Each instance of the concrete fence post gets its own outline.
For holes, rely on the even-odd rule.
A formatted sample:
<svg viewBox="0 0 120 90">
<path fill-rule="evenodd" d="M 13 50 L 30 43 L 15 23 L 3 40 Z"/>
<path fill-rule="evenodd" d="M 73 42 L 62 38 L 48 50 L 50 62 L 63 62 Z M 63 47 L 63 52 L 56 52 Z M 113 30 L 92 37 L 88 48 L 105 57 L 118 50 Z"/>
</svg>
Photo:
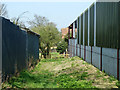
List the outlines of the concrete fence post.
<svg viewBox="0 0 120 90">
<path fill-rule="evenodd" d="M 91 65 L 92 63 L 92 45 L 91 47 Z"/>
<path fill-rule="evenodd" d="M 86 61 L 86 46 L 84 46 L 84 61 Z"/>
<path fill-rule="evenodd" d="M 81 44 L 80 46 L 80 59 L 81 57 Z"/>
<path fill-rule="evenodd" d="M 76 56 L 78 56 L 77 53 L 78 49 L 77 51 L 77 43 L 76 46 Z"/>
</svg>

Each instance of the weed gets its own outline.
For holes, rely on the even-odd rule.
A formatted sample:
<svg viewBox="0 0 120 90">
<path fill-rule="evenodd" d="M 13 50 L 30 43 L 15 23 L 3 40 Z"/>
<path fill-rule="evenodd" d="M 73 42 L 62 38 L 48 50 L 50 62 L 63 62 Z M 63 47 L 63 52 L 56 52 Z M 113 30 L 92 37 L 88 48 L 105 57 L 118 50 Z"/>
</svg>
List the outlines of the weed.
<svg viewBox="0 0 120 90">
<path fill-rule="evenodd" d="M 103 78 L 103 81 L 107 81 L 107 79 L 105 78 Z"/>
<path fill-rule="evenodd" d="M 98 74 L 100 74 L 100 71 L 98 70 L 95 72 Z"/>
<path fill-rule="evenodd" d="M 83 69 L 80 69 L 80 71 L 83 71 Z"/>
<path fill-rule="evenodd" d="M 76 66 L 79 66 L 79 64 L 76 64 Z"/>
<path fill-rule="evenodd" d="M 102 77 L 104 75 L 98 74 L 97 73 L 96 78 Z"/>
<path fill-rule="evenodd" d="M 72 62 L 71 67 L 74 67 L 74 63 L 73 64 Z"/>
<path fill-rule="evenodd" d="M 59 88 L 94 88 L 96 87 L 92 86 L 92 83 L 88 81 L 84 80 L 83 81 L 79 81 L 77 78 L 73 78 L 66 74 L 62 74 L 57 77 L 56 78 L 56 82 L 58 82 Z"/>
<path fill-rule="evenodd" d="M 75 60 L 73 59 L 75 58 L 71 58 L 71 61 Z"/>
<path fill-rule="evenodd" d="M 81 60 L 84 60 L 82 57 Z"/>
<path fill-rule="evenodd" d="M 117 80 L 112 76 L 111 76 L 107 79 L 109 79 L 109 83 L 110 82 Z"/>
<path fill-rule="evenodd" d="M 117 87 L 120 88 L 120 82 L 119 80 L 116 84 Z"/>
<path fill-rule="evenodd" d="M 42 59 L 41 62 L 38 63 L 34 69 L 30 71 L 26 70 L 22 71 L 18 77 L 12 77 L 10 80 L 10 81 L 4 83 L 3 88 L 95 88 L 93 85 L 92 87 L 92 83 L 99 84 L 99 80 L 97 83 L 95 80 L 90 80 L 90 76 L 91 74 L 87 72 L 89 67 L 90 66 L 85 65 L 85 67 L 82 67 L 80 66 L 82 63 L 79 64 L 78 62 L 77 65 L 75 60 L 80 60 L 80 58 L 78 57 L 73 57 L 68 59 L 66 58 L 61 58 L 58 56 L 57 58 L 57 53 L 53 53 L 54 57 L 54 59 Z M 50 69 L 54 69 L 52 68 L 52 66 L 55 67 L 55 68 L 59 65 L 63 66 L 60 71 L 57 72 L 59 73 L 56 73 Z M 100 77 L 104 75 L 101 75 L 99 70 L 98 69 L 95 73 L 95 77 Z M 72 61 L 71 67 L 65 68 L 65 69 L 63 68 L 65 64 L 63 63 L 69 63 L 69 65 Z M 111 82 L 115 80 L 113 77 L 110 77 L 109 79 L 110 83 Z M 117 82 L 116 84 L 119 88 L 120 86 L 120 82 Z M 107 79 L 103 78 L 103 81 L 109 80 Z M 48 67 L 49 69 L 44 69 L 44 67 Z M 85 62 L 83 62 L 83 64 L 88 64 Z M 49 68 L 48 64 L 51 65 Z M 80 67 L 77 67 L 78 66 Z"/>
</svg>

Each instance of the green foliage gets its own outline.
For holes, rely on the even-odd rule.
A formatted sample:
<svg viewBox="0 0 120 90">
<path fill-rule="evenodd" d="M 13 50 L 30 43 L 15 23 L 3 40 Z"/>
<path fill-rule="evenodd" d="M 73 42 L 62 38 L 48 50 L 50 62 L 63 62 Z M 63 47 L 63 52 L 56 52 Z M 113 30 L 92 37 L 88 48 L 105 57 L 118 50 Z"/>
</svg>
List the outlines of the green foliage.
<svg viewBox="0 0 120 90">
<path fill-rule="evenodd" d="M 49 20 L 47 18 L 40 16 L 35 15 L 34 18 L 34 20 L 29 22 L 30 26 L 31 24 L 31 29 L 35 32 L 39 34 L 40 34 L 40 46 L 39 44 L 40 48 L 40 49 L 42 53 L 42 56 L 43 54 L 45 59 L 47 54 L 48 55 L 49 55 L 50 49 L 52 46 L 56 46 L 56 45 L 61 39 L 61 35 L 57 28 L 56 29 L 56 25 L 52 22 L 49 22 Z"/>
<path fill-rule="evenodd" d="M 69 58 L 71 59 L 71 61 L 77 60 L 81 59 L 77 56 Z"/>
<path fill-rule="evenodd" d="M 107 81 L 107 79 L 105 78 L 103 78 L 103 81 Z"/>
<path fill-rule="evenodd" d="M 115 81 L 116 80 L 114 76 L 111 76 L 107 79 L 109 79 L 109 82 Z"/>
<path fill-rule="evenodd" d="M 58 42 L 57 49 L 56 48 L 57 52 L 60 52 L 58 53 L 63 54 L 66 50 L 68 45 L 67 44 L 64 40 L 62 41 L 59 43 Z"/>
<path fill-rule="evenodd" d="M 84 80 L 86 79 L 84 78 L 88 76 L 88 72 L 83 72 L 83 73 L 77 76 L 77 78 L 79 78 L 80 80 Z"/>
<path fill-rule="evenodd" d="M 70 78 L 71 74 L 63 74 L 59 75 L 59 76 L 55 78 L 55 80 L 57 83 L 59 88 L 94 88 L 96 87 L 92 86 L 92 82 L 84 80 L 79 80 L 82 78 L 76 77 L 78 78 L 73 77 L 75 78 L 71 77 Z M 81 76 L 85 77 L 83 76 L 85 75 L 86 78 L 86 74 L 82 74 Z"/>
<path fill-rule="evenodd" d="M 28 71 L 25 71 L 21 72 L 19 77 L 12 77 L 10 81 L 8 82 L 8 86 L 12 85 L 11 86 L 11 88 L 24 88 L 22 87 L 26 88 L 24 87 L 31 88 L 44 88 L 48 87 L 49 89 L 49 87 L 54 88 L 56 87 L 56 83 L 54 82 L 53 77 L 54 74 L 51 73 L 47 71 L 41 71 L 42 74 L 38 73 L 40 74 L 36 73 L 38 74 L 31 74 L 33 73 Z M 4 86 L 3 88 L 5 88 Z"/>
<path fill-rule="evenodd" d="M 99 81 L 97 77 L 97 75 L 101 75 L 101 72 L 98 70 L 97 70 L 94 75 L 95 77 L 93 80 L 93 74 L 89 73 L 88 73 L 87 69 L 85 72 L 85 67 L 82 67 L 78 69 L 78 63 L 75 62 L 76 60 L 80 60 L 80 58 L 78 59 L 78 57 L 73 57 L 69 59 L 64 58 L 52 59 L 42 59 L 40 63 L 38 63 L 34 69 L 30 71 L 26 70 L 22 71 L 18 77 L 12 77 L 10 81 L 4 83 L 3 88 L 96 88 L 96 87 L 92 85 L 100 84 L 98 83 L 102 81 L 101 80 Z M 108 87 L 108 85 L 112 85 L 114 80 L 116 80 L 112 76 L 108 78 L 101 78 L 104 82 L 111 81 L 111 84 L 109 82 L 106 86 Z M 67 65 L 65 64 L 67 63 L 71 64 L 71 66 L 66 68 L 63 68 Z M 57 67 L 61 68 L 57 72 L 52 69 L 57 68 L 59 68 Z M 120 86 L 120 82 L 117 82 L 116 84 L 119 88 Z M 57 56 L 59 54 L 57 53 L 51 53 Z M 73 59 L 75 60 L 70 60 Z M 95 81 L 97 80 L 98 82 Z M 67 62 L 65 62 L 66 60 Z"/>
<path fill-rule="evenodd" d="M 120 82 L 119 80 L 116 84 L 119 89 L 120 87 Z"/>
<path fill-rule="evenodd" d="M 58 53 L 63 54 L 66 50 L 68 47 L 68 34 L 66 34 L 63 40 L 60 40 L 62 41 L 58 43 L 57 48 L 57 52 L 60 52 Z"/>
<path fill-rule="evenodd" d="M 40 61 L 45 62 L 53 62 L 60 61 L 64 61 L 64 59 L 60 58 L 59 59 L 55 60 L 57 59 L 43 59 Z"/>
</svg>

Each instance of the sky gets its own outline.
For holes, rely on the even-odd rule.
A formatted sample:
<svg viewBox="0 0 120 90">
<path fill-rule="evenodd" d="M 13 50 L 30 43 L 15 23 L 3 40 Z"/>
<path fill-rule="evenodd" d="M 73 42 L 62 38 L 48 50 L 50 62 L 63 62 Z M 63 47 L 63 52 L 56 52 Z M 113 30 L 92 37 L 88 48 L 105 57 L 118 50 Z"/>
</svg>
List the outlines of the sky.
<svg viewBox="0 0 120 90">
<path fill-rule="evenodd" d="M 73 21 L 77 19 L 78 16 L 80 16 L 80 14 L 86 10 L 86 9 L 95 1 L 91 0 L 91 3 L 90 1 L 88 2 L 5 2 L 6 6 L 7 4 L 8 18 L 18 17 L 21 13 L 22 13 L 26 11 L 28 12 L 26 13 L 22 16 L 21 21 L 23 21 L 26 25 L 28 28 L 29 26 L 26 22 L 30 20 L 33 20 L 34 19 L 34 15 L 37 14 L 37 15 L 46 17 L 50 22 L 54 22 L 56 24 L 59 31 L 62 29 L 60 28 L 65 28 L 69 26 Z"/>
</svg>

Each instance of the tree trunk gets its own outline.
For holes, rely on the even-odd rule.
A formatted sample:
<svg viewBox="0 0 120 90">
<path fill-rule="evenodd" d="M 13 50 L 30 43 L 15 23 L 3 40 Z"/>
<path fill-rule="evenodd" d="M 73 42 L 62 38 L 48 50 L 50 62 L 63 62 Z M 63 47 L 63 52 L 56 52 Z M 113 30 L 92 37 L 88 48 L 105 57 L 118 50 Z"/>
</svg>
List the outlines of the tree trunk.
<svg viewBox="0 0 120 90">
<path fill-rule="evenodd" d="M 50 45 L 48 43 L 47 45 L 47 55 L 49 55 L 50 49 Z"/>
</svg>

